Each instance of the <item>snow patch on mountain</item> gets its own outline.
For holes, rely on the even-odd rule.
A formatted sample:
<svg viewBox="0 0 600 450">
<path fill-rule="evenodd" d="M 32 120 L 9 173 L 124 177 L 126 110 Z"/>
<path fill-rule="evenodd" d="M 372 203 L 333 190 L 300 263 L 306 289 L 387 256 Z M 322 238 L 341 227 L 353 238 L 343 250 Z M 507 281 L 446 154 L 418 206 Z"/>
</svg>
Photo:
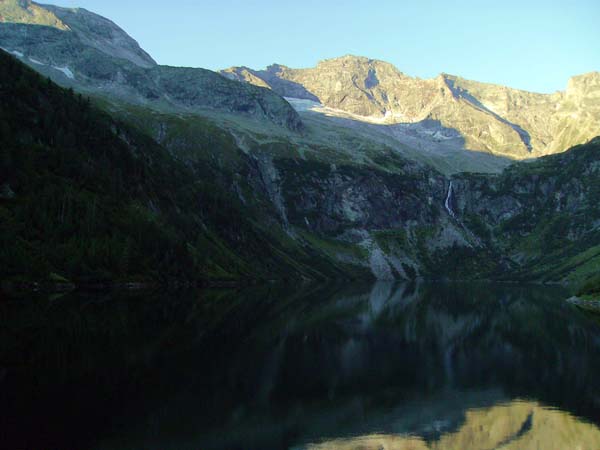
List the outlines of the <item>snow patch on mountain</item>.
<svg viewBox="0 0 600 450">
<path fill-rule="evenodd" d="M 355 114 L 339 109 L 327 107 L 320 103 L 312 100 L 289 97 L 283 97 L 298 112 L 308 112 L 308 111 L 322 114 L 333 117 L 345 118 L 362 122 L 377 124 L 383 124 L 396 123 L 400 118 L 399 114 L 395 114 L 391 111 L 386 111 L 383 117 L 381 116 L 363 116 Z"/>
<path fill-rule="evenodd" d="M 73 73 L 68 67 L 65 67 L 51 66 L 55 69 L 61 72 L 68 78 L 73 80 L 75 77 Z"/>
<path fill-rule="evenodd" d="M 299 112 L 315 110 L 315 109 L 322 108 L 322 104 L 311 100 L 303 99 L 288 97 L 283 97 L 295 110 Z"/>
</svg>

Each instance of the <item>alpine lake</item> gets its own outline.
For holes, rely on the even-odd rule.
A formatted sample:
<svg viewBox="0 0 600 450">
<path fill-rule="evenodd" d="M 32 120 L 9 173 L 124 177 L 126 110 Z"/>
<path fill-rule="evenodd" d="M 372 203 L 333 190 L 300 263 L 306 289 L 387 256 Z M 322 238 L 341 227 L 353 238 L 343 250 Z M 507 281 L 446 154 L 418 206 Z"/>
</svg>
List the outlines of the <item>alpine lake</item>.
<svg viewBox="0 0 600 450">
<path fill-rule="evenodd" d="M 286 285 L 272 284 L 250 288 L 131 293 L 78 293 L 31 296 L 0 301 L 0 447 L 10 449 L 214 449 L 231 450 L 336 449 L 389 450 L 600 449 L 600 318 L 566 302 L 570 292 L 561 286 L 480 282 L 456 283 L 380 283 L 372 284 Z"/>
</svg>

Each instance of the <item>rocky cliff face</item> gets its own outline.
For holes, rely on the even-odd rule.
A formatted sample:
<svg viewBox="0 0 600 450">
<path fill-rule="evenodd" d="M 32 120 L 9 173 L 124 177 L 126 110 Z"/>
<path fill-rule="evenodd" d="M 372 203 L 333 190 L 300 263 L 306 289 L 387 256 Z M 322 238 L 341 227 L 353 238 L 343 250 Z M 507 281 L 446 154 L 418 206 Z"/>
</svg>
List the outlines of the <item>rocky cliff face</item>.
<svg viewBox="0 0 600 450">
<path fill-rule="evenodd" d="M 407 162 L 390 173 L 374 168 L 281 158 L 273 160 L 271 170 L 277 175 L 267 180 L 271 185 L 265 191 L 278 193 L 278 210 L 285 210 L 285 226 L 294 233 L 309 233 L 323 240 L 320 245 L 335 259 L 369 267 L 374 276 L 382 279 L 422 277 L 474 278 L 485 277 L 513 279 L 580 280 L 592 274 L 600 260 L 600 208 L 597 201 L 600 196 L 600 142 L 597 140 L 560 155 L 545 157 L 534 163 L 519 163 L 499 175 L 458 174 L 449 180 L 433 170 Z"/>
<path fill-rule="evenodd" d="M 245 82 L 266 85 L 283 96 L 319 101 L 324 106 L 352 114 L 356 120 L 375 120 L 388 124 L 408 123 L 412 124 L 430 120 L 438 121 L 442 126 L 459 132 L 464 139 L 466 149 L 486 152 L 515 159 L 523 159 L 561 152 L 572 146 L 586 142 L 600 133 L 600 103 L 598 99 L 599 73 L 593 73 L 575 77 L 570 81 L 567 91 L 549 95 L 532 93 L 495 85 L 470 81 L 454 76 L 443 74 L 434 79 L 424 80 L 407 76 L 388 63 L 362 57 L 347 56 L 319 62 L 314 69 L 291 69 L 277 64 L 259 72 L 246 68 L 233 68 L 222 71 L 226 76 Z"/>
<path fill-rule="evenodd" d="M 70 9 L 12 1 L 0 4 L 0 11 L 5 23 L 0 23 L 0 47 L 16 56 L 23 62 L 62 85 L 75 88 L 87 93 L 119 99 L 131 103 L 169 111 L 233 113 L 282 126 L 293 131 L 299 131 L 303 125 L 295 110 L 280 96 L 267 89 L 234 82 L 208 70 L 159 66 L 131 37 L 109 20 L 82 9 Z M 61 25 L 51 26 L 37 26 L 42 12 L 44 17 L 56 18 Z M 45 19 L 43 24 L 48 25 L 55 19 Z M 20 11 L 20 16 L 8 12 Z"/>
<path fill-rule="evenodd" d="M 454 181 L 456 188 L 453 204 L 459 218 L 500 253 L 505 255 L 519 266 L 525 277 L 535 277 L 541 275 L 553 279 L 586 277 L 594 273 L 600 258 L 600 208 L 597 201 L 600 196 L 600 141 L 596 139 L 588 144 L 574 148 L 562 154 L 545 157 L 536 162 L 516 165 L 508 169 L 500 176 L 464 175 Z"/>
</svg>

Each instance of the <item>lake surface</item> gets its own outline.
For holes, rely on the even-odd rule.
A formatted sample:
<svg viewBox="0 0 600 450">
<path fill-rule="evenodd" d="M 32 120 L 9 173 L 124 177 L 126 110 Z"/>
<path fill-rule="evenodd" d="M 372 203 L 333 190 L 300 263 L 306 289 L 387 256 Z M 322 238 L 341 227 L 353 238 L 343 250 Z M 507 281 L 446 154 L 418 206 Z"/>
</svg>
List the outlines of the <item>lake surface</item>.
<svg viewBox="0 0 600 450">
<path fill-rule="evenodd" d="M 374 285 L 270 286 L 239 290 L 185 291 L 137 295 L 97 294 L 28 298 L 0 302 L 0 444 L 1 448 L 266 450 L 273 449 L 411 449 L 520 449 L 600 450 L 600 320 L 563 301 L 570 295 L 562 287 L 482 283 L 391 284 L 379 283 Z"/>
</svg>

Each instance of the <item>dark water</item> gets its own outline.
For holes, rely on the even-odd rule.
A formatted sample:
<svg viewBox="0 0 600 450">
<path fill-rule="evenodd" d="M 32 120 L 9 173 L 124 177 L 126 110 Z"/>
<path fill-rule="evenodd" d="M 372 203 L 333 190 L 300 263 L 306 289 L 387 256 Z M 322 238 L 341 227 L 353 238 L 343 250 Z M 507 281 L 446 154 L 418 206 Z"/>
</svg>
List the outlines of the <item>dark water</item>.
<svg viewBox="0 0 600 450">
<path fill-rule="evenodd" d="M 569 294 L 559 287 L 474 283 L 470 284 L 377 284 L 373 286 L 264 287 L 239 291 L 225 290 L 143 295 L 77 295 L 4 301 L 0 303 L 0 448 L 107 449 L 451 449 L 600 449 L 600 322 L 563 301 Z"/>
</svg>

